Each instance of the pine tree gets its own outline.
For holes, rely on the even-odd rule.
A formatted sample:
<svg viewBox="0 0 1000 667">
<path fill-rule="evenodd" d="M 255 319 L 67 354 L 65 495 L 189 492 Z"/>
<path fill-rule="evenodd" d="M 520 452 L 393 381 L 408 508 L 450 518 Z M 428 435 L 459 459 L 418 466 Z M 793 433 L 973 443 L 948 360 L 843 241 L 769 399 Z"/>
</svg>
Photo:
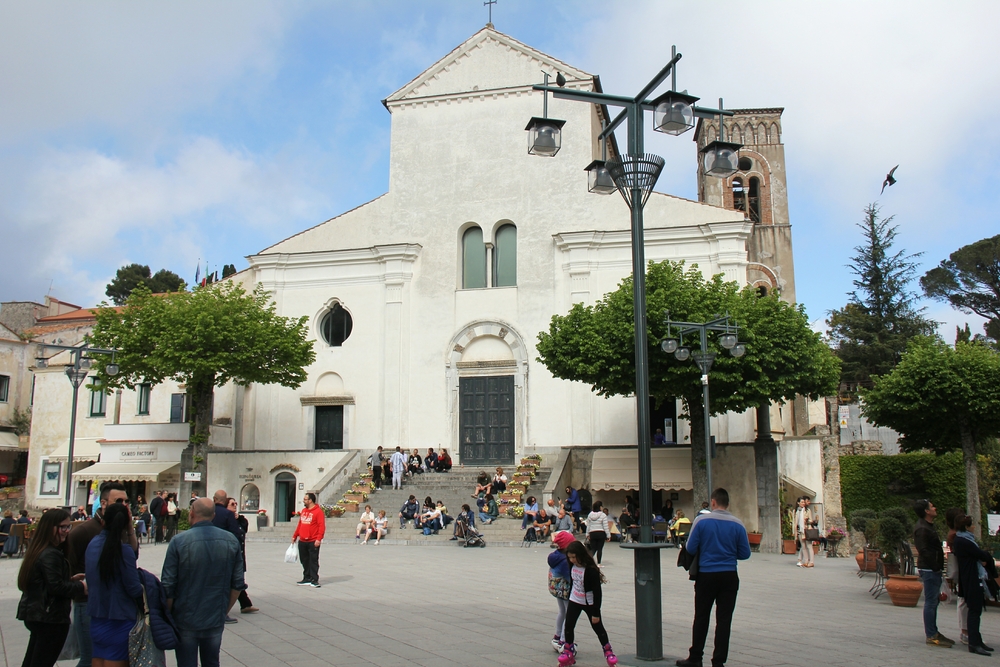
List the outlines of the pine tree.
<svg viewBox="0 0 1000 667">
<path fill-rule="evenodd" d="M 907 255 L 905 251 L 891 252 L 899 227 L 891 224 L 895 216 L 880 219 L 879 208 L 873 203 L 865 208 L 863 221 L 857 225 L 862 231 L 865 242 L 854 249 L 856 253 L 848 266 L 857 277 L 853 282 L 855 290 L 849 293 L 849 302 L 842 309 L 831 311 L 829 319 L 830 337 L 837 355 L 843 361 L 841 381 L 850 385 L 870 385 L 872 377 L 889 373 L 898 363 L 910 340 L 917 335 L 933 335 L 937 324 L 923 316 L 924 309 L 915 307 L 915 296 L 909 288 L 917 267 L 915 260 L 920 254 Z"/>
</svg>

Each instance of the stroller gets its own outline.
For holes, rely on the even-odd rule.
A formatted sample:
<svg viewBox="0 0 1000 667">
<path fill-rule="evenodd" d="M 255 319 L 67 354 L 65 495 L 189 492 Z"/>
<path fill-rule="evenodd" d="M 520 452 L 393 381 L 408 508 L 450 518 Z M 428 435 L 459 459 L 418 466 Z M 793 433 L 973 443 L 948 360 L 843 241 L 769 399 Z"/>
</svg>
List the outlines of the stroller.
<svg viewBox="0 0 1000 667">
<path fill-rule="evenodd" d="M 460 515 L 456 520 L 456 536 L 463 547 L 479 547 L 484 548 L 487 544 L 482 536 L 473 526 L 469 525 L 468 521 L 464 515 Z"/>
</svg>

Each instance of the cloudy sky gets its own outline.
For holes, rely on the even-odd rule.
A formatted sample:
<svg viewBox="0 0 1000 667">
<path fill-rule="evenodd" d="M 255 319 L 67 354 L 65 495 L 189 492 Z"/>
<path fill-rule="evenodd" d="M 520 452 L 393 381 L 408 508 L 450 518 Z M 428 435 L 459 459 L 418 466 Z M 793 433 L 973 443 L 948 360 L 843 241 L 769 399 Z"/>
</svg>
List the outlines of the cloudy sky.
<svg viewBox="0 0 1000 667">
<path fill-rule="evenodd" d="M 172 270 L 192 282 L 199 257 L 218 270 L 227 262 L 245 268 L 244 256 L 377 196 L 387 189 L 390 116 L 379 102 L 483 26 L 487 16 L 481 0 L 402 2 L 283 2 L 1 3 L 0 17 L 0 300 L 41 300 L 46 293 L 84 306 L 99 302 L 116 268 L 131 261 Z M 709 101 L 723 96 L 728 107 L 784 107 L 783 127 L 799 298 L 814 321 L 845 303 L 852 277 L 845 265 L 860 239 L 855 225 L 865 205 L 876 200 L 900 226 L 899 243 L 929 269 L 960 246 L 1000 232 L 1000 215 L 990 193 L 1000 159 L 1000 70 L 992 65 L 999 3 L 841 2 L 628 2 L 499 0 L 493 12 L 497 29 L 600 77 L 607 92 L 634 94 L 669 58 L 671 43 L 683 53 L 678 85 Z M 695 149 L 689 135 L 677 139 L 648 134 L 647 148 L 668 160 L 657 189 L 695 199 Z M 979 321 L 936 303 L 925 304 L 950 341 L 956 323 Z M 898 184 L 879 197 L 882 178 L 898 162 Z"/>
</svg>

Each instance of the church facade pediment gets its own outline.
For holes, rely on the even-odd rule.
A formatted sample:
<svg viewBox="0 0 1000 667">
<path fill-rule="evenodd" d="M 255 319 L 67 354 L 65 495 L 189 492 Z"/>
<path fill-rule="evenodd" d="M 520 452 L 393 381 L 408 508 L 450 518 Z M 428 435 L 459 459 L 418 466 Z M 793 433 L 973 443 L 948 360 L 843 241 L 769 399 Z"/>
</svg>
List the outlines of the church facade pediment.
<svg viewBox="0 0 1000 667">
<path fill-rule="evenodd" d="M 488 27 L 480 31 L 383 101 L 390 109 L 397 103 L 425 98 L 468 94 L 529 86 L 542 81 L 542 71 L 563 73 L 569 81 L 594 80 L 592 75 L 530 47 L 502 33 Z"/>
</svg>

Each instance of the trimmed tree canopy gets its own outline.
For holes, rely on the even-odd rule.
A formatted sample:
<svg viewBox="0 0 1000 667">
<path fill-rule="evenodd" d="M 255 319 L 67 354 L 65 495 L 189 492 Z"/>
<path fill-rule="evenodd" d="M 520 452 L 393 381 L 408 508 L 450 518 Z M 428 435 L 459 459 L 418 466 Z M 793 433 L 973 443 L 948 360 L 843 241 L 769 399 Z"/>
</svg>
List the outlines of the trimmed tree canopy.
<svg viewBox="0 0 1000 667">
<path fill-rule="evenodd" d="M 116 361 L 121 371 L 116 377 L 106 377 L 103 368 L 99 370 L 104 386 L 129 387 L 145 382 L 155 384 L 170 378 L 185 385 L 195 407 L 195 431 L 191 440 L 196 443 L 205 442 L 211 421 L 213 388 L 231 381 L 243 385 L 254 383 L 298 387 L 307 377 L 306 368 L 316 359 L 312 341 L 307 340 L 306 317 L 295 319 L 279 316 L 268 294 L 259 286 L 249 294 L 238 284 L 229 281 L 193 291 L 154 296 L 145 286 L 137 287 L 121 311 L 106 307 L 98 310 L 91 342 L 97 346 L 117 349 Z"/>
<path fill-rule="evenodd" d="M 967 508 L 970 516 L 979 516 L 980 506 L 976 452 L 987 440 L 996 436 L 1000 428 L 1000 355 L 982 344 L 958 342 L 954 349 L 937 339 L 919 338 L 912 341 L 901 361 L 890 374 L 876 378 L 872 388 L 861 392 L 863 414 L 873 423 L 890 427 L 902 434 L 900 445 L 904 452 L 926 449 L 940 453 L 961 449 L 966 470 Z"/>
<path fill-rule="evenodd" d="M 684 262 L 650 262 L 647 271 L 647 298 L 650 394 L 659 401 L 682 397 L 689 411 L 702 411 L 701 372 L 693 361 L 680 362 L 660 350 L 659 343 L 668 334 L 664 320 L 668 311 L 672 320 L 700 322 L 728 313 L 740 327 L 739 338 L 748 347 L 744 358 L 734 358 L 718 344 L 716 336 L 709 336 L 709 350 L 717 354 L 711 373 L 711 413 L 716 414 L 762 406 L 774 400 L 792 400 L 797 394 L 816 398 L 834 393 L 839 375 L 839 363 L 817 333 L 811 330 L 803 308 L 780 301 L 776 296 L 761 297 L 750 287 L 741 289 L 733 282 L 725 282 L 720 274 L 706 281 L 695 265 L 685 270 Z M 598 395 L 631 396 L 635 390 L 633 303 L 632 279 L 628 276 L 619 287 L 592 306 L 575 304 L 568 314 L 553 316 L 549 330 L 538 335 L 538 359 L 555 377 L 588 383 Z"/>
</svg>

